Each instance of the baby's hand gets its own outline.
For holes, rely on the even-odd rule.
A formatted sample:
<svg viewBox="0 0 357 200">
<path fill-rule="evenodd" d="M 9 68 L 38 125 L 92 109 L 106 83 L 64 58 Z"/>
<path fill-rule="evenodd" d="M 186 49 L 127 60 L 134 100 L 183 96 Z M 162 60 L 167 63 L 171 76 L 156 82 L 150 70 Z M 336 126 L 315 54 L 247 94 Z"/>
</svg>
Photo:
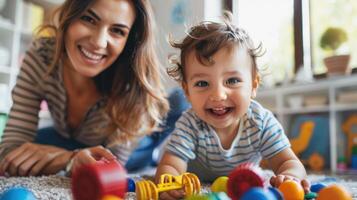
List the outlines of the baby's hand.
<svg viewBox="0 0 357 200">
<path fill-rule="evenodd" d="M 309 193 L 310 191 L 310 182 L 306 179 L 301 180 L 295 177 L 287 175 L 285 175 L 279 174 L 281 175 L 273 176 L 272 176 L 270 180 L 270 184 L 274 187 L 279 187 L 281 183 L 288 180 L 292 180 L 297 182 L 300 183 L 304 190 L 305 194 Z"/>
<path fill-rule="evenodd" d="M 165 192 L 160 193 L 160 199 L 165 200 L 172 200 L 181 199 L 185 196 L 185 192 L 181 189 L 179 190 L 172 190 Z"/>
</svg>

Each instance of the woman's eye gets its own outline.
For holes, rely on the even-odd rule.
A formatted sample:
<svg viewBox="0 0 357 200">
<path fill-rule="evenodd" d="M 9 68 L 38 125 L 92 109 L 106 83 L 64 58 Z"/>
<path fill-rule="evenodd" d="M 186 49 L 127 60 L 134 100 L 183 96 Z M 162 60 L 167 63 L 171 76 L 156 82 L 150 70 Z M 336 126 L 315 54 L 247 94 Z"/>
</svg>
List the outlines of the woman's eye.
<svg viewBox="0 0 357 200">
<path fill-rule="evenodd" d="M 195 83 L 195 86 L 198 87 L 207 87 L 208 86 L 208 82 L 204 81 L 199 81 Z"/>
<path fill-rule="evenodd" d="M 237 78 L 229 78 L 226 82 L 226 84 L 231 85 L 237 84 L 237 83 L 241 82 L 241 80 Z"/>
<path fill-rule="evenodd" d="M 91 17 L 86 15 L 82 15 L 84 16 L 80 17 L 80 19 L 86 22 L 88 22 L 92 24 L 96 23 L 95 22 L 95 20 Z"/>
<path fill-rule="evenodd" d="M 111 30 L 113 33 L 121 36 L 125 36 L 125 31 L 121 30 L 123 29 L 117 28 L 112 28 L 112 30 Z"/>
</svg>

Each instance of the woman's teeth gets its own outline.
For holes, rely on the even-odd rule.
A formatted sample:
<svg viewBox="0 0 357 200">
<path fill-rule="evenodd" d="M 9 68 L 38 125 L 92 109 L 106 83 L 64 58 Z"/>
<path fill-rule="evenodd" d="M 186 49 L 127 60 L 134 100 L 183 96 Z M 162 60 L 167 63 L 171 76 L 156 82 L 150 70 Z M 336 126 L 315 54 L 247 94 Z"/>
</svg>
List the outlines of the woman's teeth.
<svg viewBox="0 0 357 200">
<path fill-rule="evenodd" d="M 99 60 L 103 58 L 103 55 L 100 55 L 92 53 L 83 48 L 80 48 L 81 52 L 88 58 L 94 60 Z"/>
</svg>

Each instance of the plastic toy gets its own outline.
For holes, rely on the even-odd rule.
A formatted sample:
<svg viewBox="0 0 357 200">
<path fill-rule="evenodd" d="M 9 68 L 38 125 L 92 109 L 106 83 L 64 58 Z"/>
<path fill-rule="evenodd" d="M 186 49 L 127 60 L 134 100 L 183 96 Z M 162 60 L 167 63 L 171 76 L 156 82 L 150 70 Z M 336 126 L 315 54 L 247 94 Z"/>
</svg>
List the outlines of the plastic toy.
<svg viewBox="0 0 357 200">
<path fill-rule="evenodd" d="M 330 200 L 334 199 L 335 200 L 352 200 L 352 197 L 350 193 L 346 191 L 346 189 L 338 185 L 330 185 L 320 190 L 319 194 L 318 192 L 318 198 L 317 196 L 316 200 Z"/>
<path fill-rule="evenodd" d="M 285 181 L 280 185 L 278 189 L 279 189 L 281 193 L 282 193 L 285 200 L 304 200 L 304 191 L 301 185 L 295 181 L 290 180 L 286 180 L 288 181 Z"/>
<path fill-rule="evenodd" d="M 7 190 L 0 196 L 0 200 L 36 200 L 36 198 L 33 193 L 29 190 L 25 188 L 19 187 L 15 188 L 12 188 Z"/>
<path fill-rule="evenodd" d="M 348 162 L 351 163 L 352 151 L 353 148 L 356 144 L 357 146 L 357 132 L 354 132 L 353 126 L 357 126 L 357 115 L 352 115 L 348 117 L 348 118 L 342 125 L 342 129 L 345 134 L 346 134 L 347 138 L 347 154 Z"/>
<path fill-rule="evenodd" d="M 247 163 L 240 165 L 237 167 L 230 173 L 229 178 L 227 184 L 227 193 L 229 197 L 233 200 L 237 200 L 247 191 L 251 188 L 254 187 L 264 187 L 264 179 L 262 178 L 260 169 L 253 164 Z"/>
<path fill-rule="evenodd" d="M 311 192 L 313 192 L 317 193 L 322 189 L 326 187 L 328 185 L 321 183 L 313 183 L 315 184 L 311 184 L 310 189 Z"/>
<path fill-rule="evenodd" d="M 227 193 L 227 187 L 228 177 L 226 176 L 222 176 L 220 177 L 219 177 L 215 180 L 211 186 L 211 191 L 214 192 L 223 192 Z"/>
<path fill-rule="evenodd" d="M 157 186 L 151 181 L 145 180 L 136 182 L 136 191 L 137 199 L 140 200 L 145 200 L 149 199 L 152 200 L 157 200 L 159 197 L 159 193 L 171 190 L 182 189 L 186 192 L 186 196 L 190 196 L 194 194 L 199 194 L 201 187 L 200 182 L 197 176 L 191 173 L 185 173 L 179 176 L 173 176 L 169 174 L 164 174 L 160 177 L 160 181 L 157 185 Z"/>
<path fill-rule="evenodd" d="M 84 165 L 74 171 L 72 175 L 72 182 L 71 187 L 74 199 L 77 200 L 99 199 L 107 195 L 111 195 L 123 198 L 127 190 L 128 185 L 127 182 L 127 175 L 125 169 L 116 161 L 109 161 L 103 160 L 90 165 Z"/>
<path fill-rule="evenodd" d="M 276 200 L 284 200 L 283 197 L 283 195 L 277 188 L 273 187 L 268 187 L 268 190 L 270 190 L 270 192 L 274 195 Z"/>
<path fill-rule="evenodd" d="M 122 200 L 122 198 L 116 197 L 118 196 L 110 195 L 106 195 L 100 200 Z"/>
<path fill-rule="evenodd" d="M 227 195 L 227 194 L 223 192 L 218 192 L 220 193 L 211 193 L 203 195 L 196 195 L 190 196 L 184 199 L 187 200 L 231 200 Z"/>
<path fill-rule="evenodd" d="M 274 200 L 276 199 L 274 195 L 274 194 L 271 193 L 270 190 L 265 190 L 264 188 L 254 187 L 250 189 L 241 196 L 240 200 Z"/>
<path fill-rule="evenodd" d="M 135 187 L 136 189 L 135 185 L 135 181 L 133 179 L 129 178 L 127 179 L 128 183 L 128 192 L 135 192 Z"/>
</svg>

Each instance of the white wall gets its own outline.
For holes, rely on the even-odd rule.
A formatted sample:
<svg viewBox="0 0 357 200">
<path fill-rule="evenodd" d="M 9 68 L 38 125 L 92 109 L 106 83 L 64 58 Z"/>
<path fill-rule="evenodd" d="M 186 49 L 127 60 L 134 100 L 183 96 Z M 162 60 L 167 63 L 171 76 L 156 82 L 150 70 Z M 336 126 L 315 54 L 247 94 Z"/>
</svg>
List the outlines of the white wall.
<svg viewBox="0 0 357 200">
<path fill-rule="evenodd" d="M 178 54 L 179 52 L 172 48 L 168 43 L 168 35 L 171 34 L 176 41 L 181 41 L 185 36 L 185 32 L 187 28 L 203 20 L 213 20 L 221 15 L 222 5 L 221 0 L 150 0 L 153 7 L 157 24 L 158 32 L 157 37 L 158 47 L 159 45 L 158 53 L 159 57 L 165 68 L 169 67 L 168 62 L 168 56 L 174 53 Z M 181 10 L 184 15 L 182 19 L 184 19 L 184 22 L 175 21 L 172 16 L 173 11 L 179 7 L 184 9 Z M 176 82 L 169 78 L 165 72 L 163 80 L 164 78 L 165 85 L 168 91 L 174 87 L 178 86 Z"/>
</svg>

